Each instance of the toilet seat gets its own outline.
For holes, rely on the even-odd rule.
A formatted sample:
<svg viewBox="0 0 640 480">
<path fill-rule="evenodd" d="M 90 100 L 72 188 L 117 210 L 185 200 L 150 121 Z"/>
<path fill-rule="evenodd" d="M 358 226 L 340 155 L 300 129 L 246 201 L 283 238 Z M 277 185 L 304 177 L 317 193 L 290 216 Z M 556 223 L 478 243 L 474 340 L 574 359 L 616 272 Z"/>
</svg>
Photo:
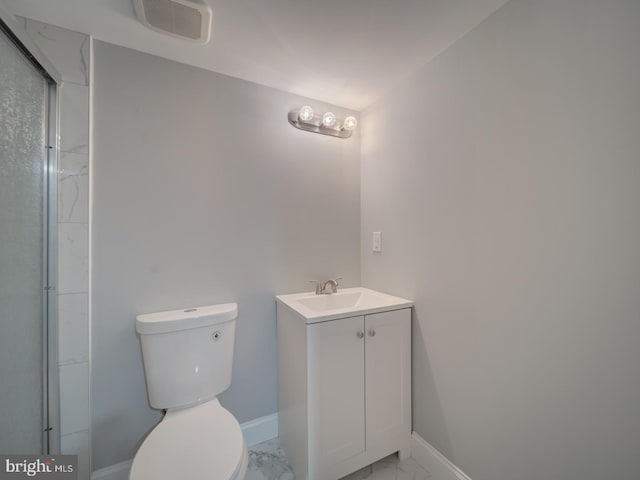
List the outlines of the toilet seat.
<svg viewBox="0 0 640 480">
<path fill-rule="evenodd" d="M 189 408 L 168 411 L 164 418 L 152 431 L 144 441 L 133 460 L 129 480 L 242 480 L 246 472 L 247 460 L 247 450 L 239 424 L 233 415 L 221 406 L 218 400 L 215 398 L 205 403 Z"/>
</svg>

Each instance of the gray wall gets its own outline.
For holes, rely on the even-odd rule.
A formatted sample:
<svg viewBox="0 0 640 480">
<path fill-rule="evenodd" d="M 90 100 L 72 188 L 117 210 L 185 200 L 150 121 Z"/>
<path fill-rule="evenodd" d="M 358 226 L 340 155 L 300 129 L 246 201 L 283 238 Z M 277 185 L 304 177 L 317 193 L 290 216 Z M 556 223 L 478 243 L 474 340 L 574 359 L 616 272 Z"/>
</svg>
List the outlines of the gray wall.
<svg viewBox="0 0 640 480">
<path fill-rule="evenodd" d="M 640 3 L 636 0 L 512 0 L 467 36 L 385 96 L 362 114 L 362 252 L 364 285 L 416 299 L 413 338 L 414 429 L 475 480 L 640 478 L 640 73 Z M 383 254 L 371 254 L 371 231 L 383 231 Z"/>
<path fill-rule="evenodd" d="M 317 108 L 329 106 L 279 91 L 100 42 L 95 42 L 93 105 L 92 316 L 93 449 L 94 470 L 132 457 L 146 432 L 159 420 L 159 414 L 148 407 L 139 344 L 134 331 L 135 314 L 198 305 L 235 301 L 239 304 L 233 384 L 219 399 L 242 422 L 277 411 L 276 380 L 275 294 L 309 290 L 308 279 L 344 276 L 344 285 L 360 284 L 360 174 L 358 134 L 347 141 L 292 129 L 286 118 L 288 110 L 308 103 Z M 337 114 L 352 113 L 332 107 Z"/>
</svg>

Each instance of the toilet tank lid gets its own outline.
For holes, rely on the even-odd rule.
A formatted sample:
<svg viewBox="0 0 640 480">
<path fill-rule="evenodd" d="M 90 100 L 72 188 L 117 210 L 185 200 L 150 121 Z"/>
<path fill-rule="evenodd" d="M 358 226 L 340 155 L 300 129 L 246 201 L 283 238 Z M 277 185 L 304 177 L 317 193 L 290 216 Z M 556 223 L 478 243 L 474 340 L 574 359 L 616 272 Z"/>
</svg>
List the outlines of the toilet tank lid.
<svg viewBox="0 0 640 480">
<path fill-rule="evenodd" d="M 136 318 L 136 331 L 141 334 L 154 334 L 171 332 L 175 331 L 192 329 L 230 321 L 236 319 L 238 315 L 237 303 L 227 303 L 221 304 L 187 308 L 177 310 L 137 315 Z"/>
</svg>

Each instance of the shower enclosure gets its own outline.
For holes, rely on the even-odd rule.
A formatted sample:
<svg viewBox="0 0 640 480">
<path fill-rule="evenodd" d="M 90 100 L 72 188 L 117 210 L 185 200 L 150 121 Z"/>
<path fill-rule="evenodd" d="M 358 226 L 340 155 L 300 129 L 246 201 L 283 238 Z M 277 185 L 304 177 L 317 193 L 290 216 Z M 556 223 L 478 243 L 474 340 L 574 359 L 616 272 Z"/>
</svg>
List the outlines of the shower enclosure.
<svg viewBox="0 0 640 480">
<path fill-rule="evenodd" d="M 56 111 L 56 83 L 51 74 L 52 69 L 25 37 L 15 19 L 0 9 L 0 454 L 32 454 L 57 453 L 59 448 L 57 371 L 56 366 L 56 235 Z"/>
</svg>

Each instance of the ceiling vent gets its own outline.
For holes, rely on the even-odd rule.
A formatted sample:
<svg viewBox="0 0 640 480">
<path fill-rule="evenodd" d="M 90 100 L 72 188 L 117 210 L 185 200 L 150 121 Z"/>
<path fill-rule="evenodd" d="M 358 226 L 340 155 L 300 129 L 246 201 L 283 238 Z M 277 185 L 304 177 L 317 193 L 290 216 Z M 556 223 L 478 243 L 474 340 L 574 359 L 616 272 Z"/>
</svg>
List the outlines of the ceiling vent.
<svg viewBox="0 0 640 480">
<path fill-rule="evenodd" d="M 202 0 L 133 0 L 134 7 L 138 18 L 144 25 L 156 31 L 189 41 L 203 44 L 209 42 L 211 31 L 212 9 Z"/>
</svg>

